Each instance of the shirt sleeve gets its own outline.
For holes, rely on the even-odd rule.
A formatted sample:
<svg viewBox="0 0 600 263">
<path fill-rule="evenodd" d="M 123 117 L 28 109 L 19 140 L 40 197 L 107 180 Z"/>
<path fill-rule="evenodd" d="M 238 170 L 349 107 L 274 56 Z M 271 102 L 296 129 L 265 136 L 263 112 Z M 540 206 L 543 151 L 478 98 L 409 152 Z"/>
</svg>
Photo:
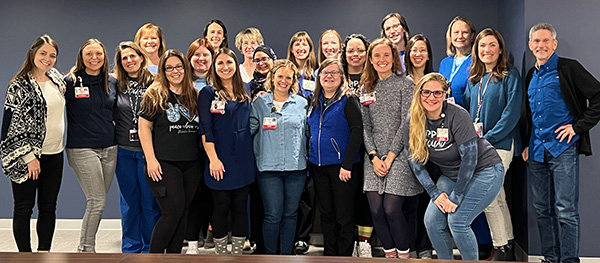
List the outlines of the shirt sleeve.
<svg viewBox="0 0 600 263">
<path fill-rule="evenodd" d="M 257 104 L 262 103 L 263 99 L 258 98 L 252 102 L 251 106 L 250 119 L 249 119 L 251 135 L 254 136 L 258 131 L 260 127 L 260 116 L 259 109 L 257 108 L 261 107 Z"/>
<path fill-rule="evenodd" d="M 450 201 L 459 206 L 466 192 L 469 184 L 472 178 L 477 165 L 478 151 L 478 138 L 474 138 L 459 145 L 458 148 L 461 158 L 461 163 L 459 168 L 457 181 L 452 192 L 450 193 L 449 198 Z"/>
<path fill-rule="evenodd" d="M 351 170 L 354 162 L 355 157 L 360 150 L 361 145 L 363 136 L 363 125 L 360 108 L 357 96 L 352 96 L 348 98 L 345 107 L 345 113 L 348 124 L 350 131 L 350 136 L 348 144 L 342 164 L 342 168 L 343 168 L 349 171 Z"/>
<path fill-rule="evenodd" d="M 486 139 L 493 145 L 507 137 L 512 132 L 519 122 L 522 104 L 522 93 L 523 95 L 521 80 L 518 72 L 515 68 L 511 68 L 510 72 L 502 81 L 501 88 L 505 89 L 507 105 L 502 111 L 501 117 L 496 123 L 493 128 L 489 130 L 485 133 L 484 138 Z M 490 110 L 494 110 L 493 106 L 486 108 Z"/>
<path fill-rule="evenodd" d="M 369 106 L 363 106 L 365 105 L 361 106 L 360 105 L 363 124 L 363 136 L 365 148 L 367 153 L 377 150 L 375 146 L 374 140 L 373 129 L 373 122 L 371 117 L 370 110 Z"/>
<path fill-rule="evenodd" d="M 409 158 L 409 164 L 413 172 L 417 178 L 420 183 L 427 192 L 432 200 L 436 200 L 442 193 L 437 187 L 431 178 L 424 165 L 413 161 L 412 158 Z M 406 149 L 405 148 L 406 155 L 411 156 Z"/>
<path fill-rule="evenodd" d="M 569 84 L 574 85 L 577 90 L 582 94 L 584 98 L 588 100 L 588 105 L 583 113 L 581 118 L 574 123 L 573 128 L 577 134 L 587 132 L 599 122 L 600 118 L 600 82 L 591 74 L 577 61 L 573 61 L 572 63 L 569 63 L 569 71 L 567 76 Z"/>
<path fill-rule="evenodd" d="M 200 122 L 200 126 L 199 133 L 200 136 L 205 135 L 205 142 L 214 142 L 213 130 L 212 115 L 210 111 L 211 103 L 214 98 L 214 91 L 211 86 L 207 86 L 202 89 L 199 95 L 198 100 L 198 108 L 199 112 L 198 114 Z"/>
</svg>

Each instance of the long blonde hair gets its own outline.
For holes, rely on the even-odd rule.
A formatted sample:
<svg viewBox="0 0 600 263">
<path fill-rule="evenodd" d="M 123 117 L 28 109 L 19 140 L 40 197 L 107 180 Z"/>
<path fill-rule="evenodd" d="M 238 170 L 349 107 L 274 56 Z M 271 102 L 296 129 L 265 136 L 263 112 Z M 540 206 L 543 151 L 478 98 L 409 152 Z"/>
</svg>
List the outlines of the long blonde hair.
<svg viewBox="0 0 600 263">
<path fill-rule="evenodd" d="M 413 161 L 424 164 L 428 161 L 429 153 L 427 145 L 426 131 L 426 111 L 421 102 L 421 95 L 420 97 L 421 89 L 427 81 L 436 81 L 441 84 L 444 91 L 448 90 L 449 86 L 445 77 L 438 73 L 430 73 L 422 77 L 420 81 L 415 85 L 413 93 L 413 98 L 410 110 L 409 139 L 409 144 L 410 156 Z"/>
<path fill-rule="evenodd" d="M 141 103 L 141 111 L 149 115 L 155 115 L 160 110 L 164 111 L 168 109 L 167 103 L 169 96 L 169 83 L 165 71 L 165 65 L 168 58 L 173 57 L 179 58 L 184 67 L 184 77 L 182 84 L 181 94 L 178 100 L 182 105 L 188 109 L 191 114 L 197 113 L 197 106 L 198 92 L 194 87 L 192 79 L 193 73 L 189 62 L 179 50 L 169 49 L 164 52 L 160 59 L 158 70 L 155 80 L 146 91 L 143 96 Z"/>
</svg>

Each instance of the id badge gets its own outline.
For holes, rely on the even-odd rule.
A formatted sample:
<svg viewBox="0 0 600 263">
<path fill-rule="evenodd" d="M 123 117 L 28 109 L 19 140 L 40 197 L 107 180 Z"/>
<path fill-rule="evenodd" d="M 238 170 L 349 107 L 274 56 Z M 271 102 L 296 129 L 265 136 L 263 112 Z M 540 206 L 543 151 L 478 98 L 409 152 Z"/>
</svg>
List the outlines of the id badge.
<svg viewBox="0 0 600 263">
<path fill-rule="evenodd" d="M 448 129 L 446 128 L 437 128 L 437 141 L 448 141 Z"/>
<path fill-rule="evenodd" d="M 366 105 L 364 106 L 369 105 L 375 102 L 376 101 L 375 94 L 373 93 L 369 93 L 367 94 L 361 94 L 361 96 L 359 97 L 361 104 Z"/>
<path fill-rule="evenodd" d="M 264 117 L 263 120 L 263 129 L 276 129 L 277 125 L 277 119 L 274 117 Z"/>
<path fill-rule="evenodd" d="M 447 98 L 447 100 L 448 103 L 457 104 L 455 102 L 455 98 L 454 97 L 451 97 Z"/>
<path fill-rule="evenodd" d="M 139 137 L 138 130 L 136 129 L 130 129 L 129 132 L 129 141 L 134 142 L 135 142 L 139 141 Z"/>
<path fill-rule="evenodd" d="M 89 88 L 87 87 L 75 87 L 75 97 L 79 99 L 80 98 L 88 98 L 90 97 Z"/>
<path fill-rule="evenodd" d="M 315 89 L 315 81 L 309 80 L 303 80 L 303 85 L 302 87 L 306 90 L 313 92 Z"/>
<path fill-rule="evenodd" d="M 225 102 L 220 100 L 213 100 L 211 104 L 211 113 L 217 113 L 224 114 L 225 112 Z"/>
<path fill-rule="evenodd" d="M 483 124 L 480 122 L 473 122 L 476 133 L 480 136 L 478 137 L 483 137 Z"/>
</svg>

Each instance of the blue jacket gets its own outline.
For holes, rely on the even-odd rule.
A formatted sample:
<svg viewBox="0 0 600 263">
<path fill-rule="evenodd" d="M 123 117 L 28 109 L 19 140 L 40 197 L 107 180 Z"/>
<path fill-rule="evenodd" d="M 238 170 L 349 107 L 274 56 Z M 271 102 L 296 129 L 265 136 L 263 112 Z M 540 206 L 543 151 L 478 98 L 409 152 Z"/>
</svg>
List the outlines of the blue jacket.
<svg viewBox="0 0 600 263">
<path fill-rule="evenodd" d="M 259 171 L 291 171 L 302 170 L 306 168 L 306 145 L 305 140 L 308 125 L 306 121 L 307 105 L 307 100 L 297 94 L 290 95 L 283 105 L 281 112 L 274 111 L 273 96 L 272 92 L 259 97 L 253 101 L 250 116 L 250 127 L 253 138 L 253 146 L 257 167 Z M 277 120 L 277 125 L 275 129 L 263 129 L 263 121 L 265 117 L 275 117 Z"/>
<path fill-rule="evenodd" d="M 514 153 L 519 155 L 521 151 L 521 143 L 517 125 L 519 121 L 521 112 L 523 91 L 520 76 L 516 68 L 510 66 L 508 75 L 498 82 L 494 79 L 490 80 L 482 101 L 479 120 L 483 125 L 484 138 L 488 140 L 495 148 L 505 150 L 510 150 L 514 139 L 515 145 Z M 489 73 L 486 73 L 480 82 L 475 84 L 469 81 L 463 98 L 463 105 L 469 112 L 473 120 L 476 118 L 478 105 L 478 93 L 483 91 L 489 78 Z"/>
<path fill-rule="evenodd" d="M 463 106 L 463 95 L 468 81 L 469 73 L 469 69 L 472 63 L 472 56 L 469 56 L 461 65 L 454 76 L 451 81 L 452 70 L 454 62 L 454 56 L 449 56 L 440 61 L 439 72 L 451 83 L 450 90 L 451 91 L 450 95 L 455 98 L 456 104 Z"/>
<path fill-rule="evenodd" d="M 346 104 L 348 100 L 347 96 L 342 96 L 338 99 L 333 101 L 326 106 L 322 107 L 313 107 L 308 117 L 308 122 L 310 129 L 309 162 L 320 166 L 336 164 L 342 164 L 344 160 L 349 143 L 351 133 L 345 111 Z M 324 96 L 322 92 L 318 100 L 320 105 L 324 105 Z M 357 152 L 353 162 L 359 162 L 359 153 Z"/>
</svg>

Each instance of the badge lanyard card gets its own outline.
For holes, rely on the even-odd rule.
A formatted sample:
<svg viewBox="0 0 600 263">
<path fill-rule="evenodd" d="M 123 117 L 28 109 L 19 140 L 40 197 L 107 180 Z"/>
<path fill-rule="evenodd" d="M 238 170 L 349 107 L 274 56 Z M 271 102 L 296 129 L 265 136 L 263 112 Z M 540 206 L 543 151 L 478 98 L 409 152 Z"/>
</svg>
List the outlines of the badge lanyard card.
<svg viewBox="0 0 600 263">
<path fill-rule="evenodd" d="M 216 113 L 225 114 L 225 106 L 226 102 L 224 100 L 220 99 L 219 95 L 217 91 L 215 91 L 215 97 L 213 101 L 212 100 L 210 109 L 211 113 Z"/>
<path fill-rule="evenodd" d="M 84 87 L 83 84 L 82 78 L 79 76 L 77 79 L 80 85 L 79 87 L 74 87 L 75 94 L 75 98 L 79 99 L 84 98 L 89 98 L 90 96 L 89 87 Z"/>
<path fill-rule="evenodd" d="M 479 85 L 477 96 L 477 101 L 478 109 L 477 107 L 476 117 L 474 121 L 474 126 L 476 133 L 480 136 L 478 137 L 483 137 L 483 123 L 479 121 L 480 119 L 480 112 L 482 107 L 483 101 L 483 97 L 485 94 L 487 90 L 489 82 L 492 77 L 490 73 L 486 82 L 485 86 L 482 91 L 482 80 L 480 80 Z"/>
<path fill-rule="evenodd" d="M 133 128 L 129 130 L 129 141 L 134 142 L 139 141 L 139 135 L 137 127 L 138 127 L 138 122 L 139 118 L 138 115 L 139 101 L 139 97 L 137 96 L 137 92 L 130 92 L 128 98 L 129 96 L 129 100 L 132 112 L 132 118 Z M 133 97 L 134 99 L 131 98 Z"/>
<path fill-rule="evenodd" d="M 364 85 L 362 85 L 360 89 L 360 94 L 359 99 L 361 104 L 365 106 L 372 104 L 376 101 L 376 91 L 375 91 L 368 93 L 364 92 Z"/>
<path fill-rule="evenodd" d="M 440 117 L 442 118 L 441 127 L 436 129 L 436 140 L 438 141 L 442 141 L 444 142 L 449 140 L 449 129 L 445 127 L 445 117 L 446 117 L 445 113 L 445 109 L 446 105 L 443 105 L 442 113 L 441 113 Z"/>
<path fill-rule="evenodd" d="M 465 61 L 471 56 L 470 52 L 468 55 L 457 64 L 456 62 L 457 60 L 457 56 L 455 55 L 453 60 L 452 69 L 450 77 L 448 81 L 448 85 L 451 86 L 451 84 L 454 78 L 462 66 L 464 62 Z M 451 89 L 449 89 L 447 97 L 447 101 L 450 103 L 455 104 L 455 100 L 453 96 L 452 98 L 451 92 L 452 93 Z"/>
<path fill-rule="evenodd" d="M 263 129 L 276 129 L 277 127 L 277 118 L 272 116 L 272 113 L 276 111 L 276 107 L 274 106 L 273 105 L 270 111 L 269 117 L 264 117 L 263 120 Z"/>
</svg>

